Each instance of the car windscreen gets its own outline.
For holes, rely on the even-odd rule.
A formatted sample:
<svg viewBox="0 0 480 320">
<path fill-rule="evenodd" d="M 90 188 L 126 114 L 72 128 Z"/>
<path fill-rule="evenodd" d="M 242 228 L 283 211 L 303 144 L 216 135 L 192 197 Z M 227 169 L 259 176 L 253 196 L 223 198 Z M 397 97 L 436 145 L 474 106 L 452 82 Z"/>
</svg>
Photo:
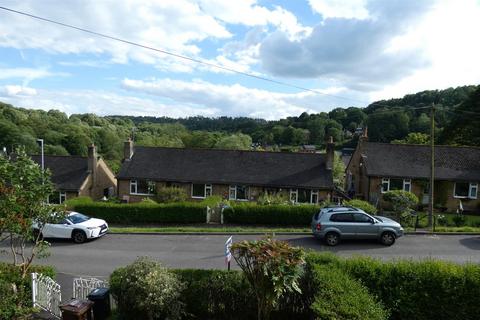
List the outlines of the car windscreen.
<svg viewBox="0 0 480 320">
<path fill-rule="evenodd" d="M 383 221 L 379 216 L 375 216 L 373 217 L 381 222 L 383 222 Z"/>
<path fill-rule="evenodd" d="M 69 216 L 68 219 L 74 224 L 76 224 L 84 222 L 90 219 L 92 219 L 91 218 L 85 215 L 78 213 L 77 213 Z"/>
</svg>

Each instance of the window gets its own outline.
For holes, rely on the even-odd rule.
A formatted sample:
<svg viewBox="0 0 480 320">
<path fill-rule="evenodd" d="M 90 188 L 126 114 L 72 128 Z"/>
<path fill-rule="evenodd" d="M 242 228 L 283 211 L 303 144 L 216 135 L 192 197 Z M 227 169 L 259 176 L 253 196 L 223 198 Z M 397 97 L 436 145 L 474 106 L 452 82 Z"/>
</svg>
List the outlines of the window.
<svg viewBox="0 0 480 320">
<path fill-rule="evenodd" d="M 355 222 L 366 223 L 371 223 L 372 221 L 372 219 L 366 215 L 361 213 L 355 213 L 353 214 L 354 220 Z"/>
<path fill-rule="evenodd" d="M 330 217 L 330 221 L 339 222 L 354 222 L 354 220 L 352 214 L 348 213 L 337 213 L 339 214 L 334 214 Z"/>
<path fill-rule="evenodd" d="M 290 200 L 291 202 L 296 203 L 297 201 L 298 193 L 297 189 L 291 189 L 290 192 Z"/>
<path fill-rule="evenodd" d="M 477 198 L 478 188 L 478 184 L 476 183 L 460 182 L 456 182 L 454 188 L 454 197 L 457 198 L 470 198 L 475 199 Z"/>
<path fill-rule="evenodd" d="M 311 194 L 310 203 L 317 204 L 318 202 L 318 191 L 312 191 Z"/>
<path fill-rule="evenodd" d="M 382 187 L 381 192 L 384 193 L 389 191 L 398 190 L 402 190 L 410 192 L 411 190 L 411 179 L 390 178 L 383 178 L 382 181 Z"/>
<path fill-rule="evenodd" d="M 55 192 L 48 197 L 48 203 L 51 204 L 61 204 L 65 202 L 66 200 L 66 193 L 64 192 Z"/>
<path fill-rule="evenodd" d="M 318 196 L 319 198 L 318 190 L 302 189 L 291 189 L 290 192 L 290 200 L 295 203 L 314 203 L 314 204 L 318 203 Z"/>
<path fill-rule="evenodd" d="M 192 198 L 205 198 L 212 195 L 212 185 L 208 184 L 192 184 Z"/>
<path fill-rule="evenodd" d="M 244 185 L 238 185 L 234 186 L 230 186 L 229 191 L 229 200 L 244 200 L 242 201 L 248 200 L 249 194 L 249 187 Z"/>
<path fill-rule="evenodd" d="M 156 189 L 156 185 L 154 181 L 144 180 L 131 180 L 130 183 L 130 193 L 133 194 L 147 195 L 151 195 L 155 194 Z"/>
</svg>

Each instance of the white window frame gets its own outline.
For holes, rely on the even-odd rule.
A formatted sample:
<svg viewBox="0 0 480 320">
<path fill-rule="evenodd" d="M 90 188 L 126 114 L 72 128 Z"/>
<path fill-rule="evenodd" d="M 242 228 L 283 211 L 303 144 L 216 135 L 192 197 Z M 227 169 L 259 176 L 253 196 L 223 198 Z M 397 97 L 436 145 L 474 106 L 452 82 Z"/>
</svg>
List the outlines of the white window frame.
<svg viewBox="0 0 480 320">
<path fill-rule="evenodd" d="M 229 188 L 229 200 L 238 201 L 249 201 L 250 197 L 250 186 L 246 185 L 243 186 L 246 188 L 246 199 L 238 199 L 237 196 L 237 189 L 239 185 L 230 185 Z M 234 196 L 232 198 L 232 192 Z"/>
<path fill-rule="evenodd" d="M 67 200 L 66 193 L 67 192 L 64 192 L 58 191 L 58 198 L 59 196 L 58 201 L 59 201 L 58 204 L 62 204 L 63 203 Z M 51 195 L 49 195 L 47 199 L 47 204 L 52 204 L 51 201 Z M 62 199 L 63 197 L 63 201 Z"/>
<path fill-rule="evenodd" d="M 66 192 L 59 192 L 59 202 L 60 204 L 64 203 L 67 199 Z M 63 197 L 63 201 L 62 199 Z"/>
<path fill-rule="evenodd" d="M 310 197 L 309 202 L 310 204 L 314 204 L 318 203 L 319 197 L 319 190 L 307 189 L 305 190 L 310 190 Z M 298 189 L 290 189 L 290 201 L 293 201 L 294 203 L 298 203 Z M 313 197 L 316 196 L 317 198 L 317 202 L 313 202 Z"/>
<path fill-rule="evenodd" d="M 204 186 L 204 195 L 202 196 L 194 196 L 193 193 L 193 188 L 194 184 L 198 184 L 196 183 L 192 183 L 191 186 L 191 198 L 196 199 L 204 199 L 207 197 L 212 195 L 212 185 L 210 184 L 203 184 Z M 197 183 L 200 185 L 201 185 L 201 183 Z M 209 194 L 206 192 L 209 191 Z"/>
<path fill-rule="evenodd" d="M 390 179 L 392 178 L 382 178 L 381 189 L 381 193 L 385 193 L 390 191 Z M 411 192 L 412 186 L 412 180 L 410 179 L 394 178 L 397 179 L 402 179 L 403 181 L 403 183 L 402 190 L 405 191 Z M 384 190 L 383 186 L 385 185 L 383 184 L 387 184 L 387 190 Z M 406 186 L 410 187 L 409 188 L 409 190 L 406 190 Z"/>
<path fill-rule="evenodd" d="M 468 193 L 467 196 L 457 196 L 456 193 L 457 182 L 455 182 L 454 185 L 453 193 L 453 197 L 459 199 L 477 199 L 478 195 L 478 183 L 472 182 L 458 182 L 461 183 L 468 183 L 469 185 Z M 473 194 L 473 190 L 475 190 L 474 197 Z"/>
<path fill-rule="evenodd" d="M 129 190 L 131 195 L 137 195 L 148 196 L 152 196 L 155 194 L 153 193 L 138 193 L 138 179 L 134 179 L 130 180 L 130 186 L 129 184 L 130 189 Z M 145 180 L 148 186 L 151 183 L 155 184 L 154 183 L 156 182 L 149 180 L 145 179 Z M 132 192 L 132 186 L 134 186 L 135 192 Z M 150 187 L 147 187 L 147 191 L 149 188 Z"/>
<path fill-rule="evenodd" d="M 317 204 L 319 199 L 319 194 L 318 190 L 311 190 L 310 201 L 311 204 Z M 316 196 L 317 201 L 315 202 L 313 201 L 313 197 Z"/>
<path fill-rule="evenodd" d="M 292 202 L 296 203 L 298 202 L 298 189 L 290 189 L 290 201 L 294 201 Z M 295 199 L 292 199 L 293 198 Z"/>
</svg>

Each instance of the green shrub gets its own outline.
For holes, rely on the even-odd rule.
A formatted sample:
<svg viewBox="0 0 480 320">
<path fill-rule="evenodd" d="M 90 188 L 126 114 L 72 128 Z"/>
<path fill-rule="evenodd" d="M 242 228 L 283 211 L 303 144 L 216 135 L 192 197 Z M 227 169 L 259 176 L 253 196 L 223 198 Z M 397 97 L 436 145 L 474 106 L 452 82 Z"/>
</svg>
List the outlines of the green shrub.
<svg viewBox="0 0 480 320">
<path fill-rule="evenodd" d="M 160 188 L 157 192 L 156 199 L 157 197 L 158 202 L 165 203 L 178 202 L 182 202 L 187 200 L 187 194 L 185 190 L 185 189 L 177 187 L 162 187 L 164 188 Z"/>
<path fill-rule="evenodd" d="M 374 215 L 377 213 L 377 209 L 373 205 L 366 201 L 355 199 L 347 201 L 346 200 L 343 204 L 347 206 L 350 206 L 361 209 L 362 210 L 369 214 Z"/>
<path fill-rule="evenodd" d="M 128 266 L 121 268 L 115 270 L 110 277 L 110 289 L 114 298 L 116 299 L 119 313 L 123 319 L 180 319 L 183 314 L 184 305 L 180 300 L 182 291 L 184 286 L 175 274 L 169 271 L 156 262 L 145 258 L 139 258 L 135 262 Z"/>
<path fill-rule="evenodd" d="M 314 284 L 318 289 L 315 295 L 314 301 L 311 307 L 316 319 L 347 320 L 347 319 L 370 320 L 382 320 L 388 318 L 388 313 L 383 309 L 382 305 L 373 298 L 362 284 L 354 280 L 337 268 L 332 270 L 329 266 L 316 265 L 313 269 L 313 274 Z"/>
<path fill-rule="evenodd" d="M 317 206 L 313 205 L 273 205 L 265 206 L 254 204 L 237 204 L 224 210 L 224 218 L 226 223 L 248 224 L 269 225 L 302 225 L 304 226 L 310 223 L 313 215 L 321 209 Z"/>
<path fill-rule="evenodd" d="M 185 289 L 182 292 L 180 300 L 185 304 L 186 318 L 191 319 L 255 319 L 257 315 L 257 308 L 255 300 L 255 295 L 250 285 L 246 280 L 242 272 L 236 271 L 210 270 L 188 269 L 177 269 L 173 271 L 185 285 Z M 311 314 L 309 304 L 305 310 L 303 308 L 303 295 L 296 293 L 289 293 L 282 296 L 277 307 L 272 313 L 271 319 L 286 320 L 311 318 Z"/>
<path fill-rule="evenodd" d="M 242 273 L 237 271 L 231 271 L 188 269 L 178 269 L 173 271 L 185 285 L 185 289 L 181 294 L 181 301 L 185 304 L 187 317 L 189 319 L 248 319 L 255 318 L 256 314 L 256 308 L 254 294 L 249 284 L 245 279 Z"/>
<path fill-rule="evenodd" d="M 33 312 L 32 304 L 31 277 L 21 278 L 21 270 L 11 264 L 4 263 L 0 263 L 0 319 L 16 319 L 24 317 Z M 32 266 L 30 271 L 35 272 L 42 273 L 52 278 L 56 277 L 53 267 L 43 266 Z"/>
<path fill-rule="evenodd" d="M 208 206 L 212 208 L 222 203 L 223 202 L 223 198 L 222 197 L 217 195 L 212 195 L 214 196 L 210 196 L 201 201 L 201 202 L 205 207 Z"/>
<path fill-rule="evenodd" d="M 480 306 L 477 299 L 480 294 L 480 266 L 471 264 L 463 265 L 441 261 L 429 260 L 416 262 L 407 260 L 402 260 L 390 262 L 385 262 L 365 257 L 344 259 L 332 255 L 312 254 L 307 257 L 307 264 L 313 265 L 318 264 L 327 265 L 331 270 L 338 269 L 358 280 L 369 289 L 371 293 L 378 297 L 383 304 L 391 313 L 390 319 L 394 320 L 401 319 L 449 320 L 464 319 L 477 319 L 480 312 Z"/>
<path fill-rule="evenodd" d="M 455 214 L 452 218 L 452 220 L 456 227 L 458 227 L 465 226 L 466 222 L 466 217 L 462 214 Z"/>
<path fill-rule="evenodd" d="M 290 202 L 288 196 L 284 193 L 275 193 L 271 194 L 267 192 L 261 194 L 258 198 L 257 203 L 263 205 L 282 205 L 280 204 L 286 205 L 290 204 Z"/>
<path fill-rule="evenodd" d="M 392 190 L 394 191 L 389 191 L 384 194 L 383 197 L 384 200 L 391 203 L 393 210 L 398 214 L 402 214 L 407 212 L 418 204 L 419 201 L 417 196 L 411 192 L 400 190 Z"/>
<path fill-rule="evenodd" d="M 82 200 L 74 199 L 68 202 L 69 209 L 83 213 L 92 217 L 104 219 L 109 223 L 124 224 L 159 223 L 202 223 L 206 221 L 206 210 L 203 204 L 193 202 L 175 203 L 164 204 L 146 203 L 119 204 L 113 203 L 97 202 L 81 199 Z"/>
</svg>

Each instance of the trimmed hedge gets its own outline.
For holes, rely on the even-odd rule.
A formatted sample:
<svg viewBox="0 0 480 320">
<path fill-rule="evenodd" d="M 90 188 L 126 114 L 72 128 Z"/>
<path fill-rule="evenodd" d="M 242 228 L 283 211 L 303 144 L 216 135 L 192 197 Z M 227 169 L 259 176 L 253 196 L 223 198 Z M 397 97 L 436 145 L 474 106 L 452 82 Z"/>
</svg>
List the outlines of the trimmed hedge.
<svg viewBox="0 0 480 320">
<path fill-rule="evenodd" d="M 364 320 L 383 320 L 388 318 L 388 312 L 383 309 L 383 306 L 370 295 L 368 289 L 359 282 L 353 279 L 339 269 L 333 269 L 324 265 L 318 265 L 313 267 L 313 284 L 318 289 L 314 297 L 314 301 L 311 306 L 316 319 L 347 320 L 351 319 Z"/>
<path fill-rule="evenodd" d="M 181 300 L 185 304 L 186 308 L 187 319 L 252 319 L 256 318 L 256 306 L 253 292 L 249 284 L 244 278 L 242 273 L 238 271 L 205 270 L 193 269 L 177 269 L 173 271 L 184 284 L 186 289 L 181 293 Z"/>
<path fill-rule="evenodd" d="M 14 267 L 12 264 L 0 263 L 0 319 L 14 319 L 21 318 L 29 314 L 33 311 L 32 304 L 31 277 L 28 276 L 22 280 L 18 267 Z M 29 272 L 35 272 L 42 273 L 53 278 L 55 277 L 55 272 L 52 267 L 44 266 L 32 266 Z"/>
<path fill-rule="evenodd" d="M 477 319 L 480 312 L 480 305 L 477 300 L 480 295 L 480 266 L 472 264 L 463 265 L 435 260 L 417 261 L 401 260 L 393 262 L 385 262 L 365 257 L 361 257 L 349 259 L 339 258 L 331 254 L 312 254 L 307 259 L 310 264 L 320 264 L 327 265 L 331 269 L 339 269 L 354 278 L 362 282 L 369 290 L 373 294 L 377 296 L 391 313 L 390 319 L 430 319 L 434 320 Z"/>
<path fill-rule="evenodd" d="M 68 202 L 68 207 L 72 210 L 80 212 L 92 217 L 106 220 L 108 223 L 125 224 L 156 223 L 206 223 L 206 208 L 203 204 L 192 202 L 183 202 L 164 204 L 154 204 L 146 202 L 142 203 L 123 204 L 103 202 L 95 202 L 85 199 L 74 199 Z"/>
<path fill-rule="evenodd" d="M 186 306 L 186 319 L 257 319 L 257 310 L 255 294 L 242 272 L 238 271 L 209 270 L 191 269 L 177 269 L 173 271 L 185 285 L 185 289 L 181 295 L 181 300 Z M 312 318 L 312 314 L 309 307 L 303 308 L 303 302 L 304 298 L 302 294 L 292 292 L 283 296 L 279 303 L 276 310 L 272 311 L 271 319 L 286 320 L 305 319 Z"/>
<path fill-rule="evenodd" d="M 246 224 L 269 225 L 286 225 L 290 226 L 299 225 L 305 226 L 310 224 L 313 215 L 320 210 L 320 206 L 310 205 L 268 205 L 246 204 L 239 204 L 225 209 L 223 213 L 224 215 L 224 221 L 227 223 Z"/>
</svg>

